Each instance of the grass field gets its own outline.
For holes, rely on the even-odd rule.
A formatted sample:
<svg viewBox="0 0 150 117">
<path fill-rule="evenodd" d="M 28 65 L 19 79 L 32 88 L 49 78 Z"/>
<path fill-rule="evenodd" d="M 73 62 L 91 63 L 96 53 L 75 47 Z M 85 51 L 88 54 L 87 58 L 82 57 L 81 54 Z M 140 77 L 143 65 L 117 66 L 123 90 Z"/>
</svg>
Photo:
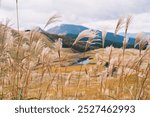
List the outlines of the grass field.
<svg viewBox="0 0 150 117">
<path fill-rule="evenodd" d="M 9 28 L 9 24 L 7 21 L 5 25 L 0 24 L 0 87 L 0 99 L 16 99 L 20 100 L 29 99 L 51 99 L 49 100 L 64 99 L 82 99 L 86 100 L 97 99 L 111 99 L 115 100 L 124 99 L 135 100 L 144 99 L 150 99 L 150 49 L 149 45 L 144 51 L 143 48 L 143 41 L 136 40 L 135 44 L 139 43 L 139 49 L 126 49 L 127 40 L 126 35 L 123 43 L 123 48 L 113 48 L 112 46 L 105 48 L 98 49 L 80 53 L 76 52 L 76 53 L 70 48 L 62 48 L 59 38 L 57 42 L 50 42 L 47 37 L 40 33 L 34 30 L 27 32 L 16 30 Z M 80 58 L 87 57 L 85 56 L 89 56 L 92 58 L 89 64 L 83 65 L 71 64 Z M 131 16 L 127 20 L 125 34 L 127 34 L 127 31 Z M 105 43 L 105 33 L 102 34 L 103 47 L 104 47 Z M 114 33 L 117 34 L 119 28 L 118 24 Z M 76 44 L 78 40 L 73 44 Z M 48 21 L 47 25 L 50 23 Z"/>
<path fill-rule="evenodd" d="M 126 49 L 124 59 L 122 55 L 122 49 L 109 47 L 110 48 L 102 49 L 104 48 L 81 53 L 75 53 L 70 49 L 62 48 L 60 58 L 57 54 L 57 49 L 51 46 L 51 44 L 47 45 L 43 44 L 39 45 L 44 41 L 35 40 L 34 38 L 37 37 L 37 33 L 35 32 L 28 33 L 30 36 L 22 37 L 23 31 L 20 35 L 22 38 L 21 43 L 19 50 L 17 50 L 17 45 L 14 45 L 18 42 L 16 38 L 16 43 L 13 43 L 12 48 L 1 49 L 1 59 L 0 63 L 1 67 L 0 76 L 0 98 L 3 99 L 67 99 L 129 99 L 150 99 L 150 69 L 149 71 L 150 52 L 149 48 L 142 51 L 142 55 L 139 57 L 139 50 L 133 49 Z M 75 60 L 80 57 L 84 57 L 85 56 L 91 56 L 90 64 L 84 65 L 74 65 L 70 66 L 69 63 Z M 24 43 L 28 44 L 29 48 L 24 50 L 23 45 Z M 107 67 L 105 67 L 107 61 L 110 65 Z M 33 38 L 31 39 L 26 38 L 31 36 L 32 34 Z M 3 43 L 1 42 L 1 48 L 5 46 L 2 46 L 5 42 Z M 115 66 L 116 71 L 112 71 Z M 37 47 L 41 48 L 38 51 Z M 34 43 L 37 44 L 33 47 Z M 0 37 L 3 37 L 2 33 Z M 50 49 L 44 49 L 50 47 Z M 42 35 L 41 37 L 45 39 Z M 29 49 L 32 47 L 34 49 Z M 17 53 L 19 54 L 17 57 Z"/>
</svg>

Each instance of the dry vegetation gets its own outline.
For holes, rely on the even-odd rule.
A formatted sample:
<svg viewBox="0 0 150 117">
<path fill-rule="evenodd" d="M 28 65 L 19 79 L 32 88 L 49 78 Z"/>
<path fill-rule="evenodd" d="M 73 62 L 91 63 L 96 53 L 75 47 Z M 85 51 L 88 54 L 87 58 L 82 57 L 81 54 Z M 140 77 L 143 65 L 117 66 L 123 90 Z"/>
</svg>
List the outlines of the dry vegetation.
<svg viewBox="0 0 150 117">
<path fill-rule="evenodd" d="M 146 50 L 128 49 L 125 48 L 121 49 L 113 48 L 112 46 L 105 48 L 93 50 L 88 52 L 80 53 L 75 53 L 69 49 L 63 49 L 60 39 L 54 44 L 48 41 L 47 37 L 33 30 L 30 32 L 18 32 L 9 28 L 7 21 L 6 25 L 1 24 L 0 27 L 1 32 L 0 33 L 0 98 L 3 99 L 150 99 L 150 50 L 149 46 Z M 90 56 L 93 58 L 88 65 L 76 65 L 70 66 L 70 63 L 74 61 L 78 58 L 85 56 Z"/>
<path fill-rule="evenodd" d="M 112 46 L 105 48 L 98 49 L 82 53 L 75 53 L 70 49 L 66 49 L 62 48 L 61 39 L 54 43 L 49 42 L 47 38 L 44 35 L 33 30 L 30 32 L 19 32 L 19 21 L 18 24 L 18 31 L 11 29 L 8 22 L 4 25 L 0 23 L 0 99 L 56 99 L 131 99 L 129 100 L 138 99 L 150 99 L 150 47 L 148 46 L 146 50 L 142 50 L 144 41 L 140 40 L 146 37 L 136 35 L 138 36 L 136 38 L 135 44 L 139 43 L 141 49 L 126 49 L 126 45 L 128 42 L 126 36 L 130 21 L 132 17 L 128 17 L 126 23 L 125 33 L 125 37 L 123 49 L 117 49 Z M 78 57 L 90 56 L 93 58 L 88 65 L 74 65 L 70 66 L 70 63 L 75 61 Z M 119 20 L 115 30 L 115 36 L 119 30 L 122 26 L 123 18 L 119 19 Z M 106 32 L 103 32 L 103 48 L 104 44 Z M 44 27 L 48 26 L 51 22 L 50 19 Z M 52 22 L 55 22 L 56 20 L 52 18 Z M 74 44 L 77 44 L 78 39 Z M 54 17 L 58 18 L 57 16 Z"/>
</svg>

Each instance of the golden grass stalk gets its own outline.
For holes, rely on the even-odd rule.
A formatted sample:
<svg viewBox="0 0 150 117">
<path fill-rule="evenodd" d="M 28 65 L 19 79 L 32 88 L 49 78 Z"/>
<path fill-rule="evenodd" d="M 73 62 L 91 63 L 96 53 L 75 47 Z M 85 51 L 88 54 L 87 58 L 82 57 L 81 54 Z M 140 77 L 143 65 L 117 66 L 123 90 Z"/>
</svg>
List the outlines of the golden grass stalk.
<svg viewBox="0 0 150 117">
<path fill-rule="evenodd" d="M 150 69 L 150 62 L 147 66 L 146 70 L 146 74 L 144 79 L 142 83 L 140 88 L 138 97 L 137 98 L 138 100 L 141 99 L 142 95 L 142 92 L 145 92 L 143 91 L 145 87 L 144 86 L 148 78 L 149 73 Z"/>
<path fill-rule="evenodd" d="M 122 76 L 124 72 L 124 62 L 125 50 L 128 42 L 128 38 L 124 38 L 123 43 L 123 63 L 122 72 Z"/>
<path fill-rule="evenodd" d="M 18 34 L 19 32 L 19 15 L 18 4 L 18 0 L 16 0 L 16 8 L 17 20 L 17 24 Z"/>
<path fill-rule="evenodd" d="M 144 35 L 143 37 L 143 33 L 138 33 L 135 38 L 135 42 L 134 47 L 135 48 L 138 43 L 139 43 L 142 38 L 143 40 Z"/>
<path fill-rule="evenodd" d="M 96 32 L 93 30 L 88 29 L 86 30 L 85 30 L 79 33 L 77 38 L 76 39 L 73 44 L 74 45 L 79 41 L 81 41 L 79 40 L 86 37 L 89 38 L 95 38 L 96 36 Z"/>
<path fill-rule="evenodd" d="M 6 39 L 8 34 L 7 35 L 8 29 L 8 25 L 10 21 L 11 20 L 7 19 L 5 24 L 4 26 L 1 22 L 0 25 L 1 35 L 2 33 L 0 40 L 0 45 L 1 43 L 0 48 L 0 52 L 2 52 L 5 48 L 6 46 L 7 48 L 5 41 L 6 43 Z"/>
<path fill-rule="evenodd" d="M 139 56 L 141 56 L 141 53 L 145 43 L 145 39 L 141 39 L 143 40 L 140 40 L 139 45 Z"/>
<path fill-rule="evenodd" d="M 48 47 L 45 48 L 44 47 L 41 53 L 41 59 L 44 64 L 45 60 L 48 61 L 46 60 L 47 58 L 47 57 L 50 53 L 50 48 Z"/>
<path fill-rule="evenodd" d="M 93 38 L 89 38 L 86 43 L 85 50 L 86 51 L 90 46 L 90 44 L 95 40 Z"/>
<path fill-rule="evenodd" d="M 132 18 L 132 16 L 128 16 L 126 20 L 125 31 L 125 37 L 126 39 L 128 29 L 130 24 L 131 24 Z"/>
<path fill-rule="evenodd" d="M 113 49 L 114 49 L 112 45 L 110 47 L 106 47 L 106 49 L 105 49 L 109 56 L 108 60 L 109 64 L 112 56 L 112 53 Z"/>
<path fill-rule="evenodd" d="M 123 43 L 123 59 L 124 61 L 125 50 L 128 42 L 128 38 L 124 38 Z"/>
<path fill-rule="evenodd" d="M 39 39 L 37 42 L 34 41 L 32 42 L 31 47 L 32 49 L 34 49 L 35 53 L 39 53 L 40 51 L 42 51 L 43 47 L 46 45 L 43 42 L 42 39 Z M 34 47 L 34 48 L 33 48 Z"/>
<path fill-rule="evenodd" d="M 102 32 L 102 46 L 104 49 L 105 45 L 105 40 L 107 33 L 104 29 Z"/>
<path fill-rule="evenodd" d="M 54 14 L 56 15 L 50 16 L 50 17 L 46 24 L 45 23 L 44 29 L 49 25 L 58 21 L 61 21 L 59 20 L 61 16 Z"/>
<path fill-rule="evenodd" d="M 114 36 L 115 35 L 116 36 L 119 30 L 123 28 L 124 22 L 124 17 L 120 17 L 115 28 Z"/>
<path fill-rule="evenodd" d="M 64 39 L 60 38 L 59 37 L 58 41 L 55 42 L 55 48 L 58 53 L 59 58 L 60 60 L 61 54 L 62 44 L 62 40 Z"/>
<path fill-rule="evenodd" d="M 68 87 L 66 86 L 70 85 L 70 81 L 73 74 L 71 73 L 69 73 L 66 79 L 65 83 L 65 87 Z"/>
<path fill-rule="evenodd" d="M 86 88 L 88 85 L 88 81 L 90 85 L 90 74 L 88 70 L 88 69 L 85 68 L 85 72 L 86 76 L 85 75 L 86 81 Z"/>
<path fill-rule="evenodd" d="M 115 36 L 112 44 L 113 45 L 115 41 L 116 37 L 116 36 L 120 29 L 121 30 L 123 28 L 124 24 L 124 17 L 120 17 L 115 28 L 114 35 Z"/>
<path fill-rule="evenodd" d="M 123 50 L 124 52 L 128 43 L 128 38 L 124 38 L 123 43 Z"/>
</svg>

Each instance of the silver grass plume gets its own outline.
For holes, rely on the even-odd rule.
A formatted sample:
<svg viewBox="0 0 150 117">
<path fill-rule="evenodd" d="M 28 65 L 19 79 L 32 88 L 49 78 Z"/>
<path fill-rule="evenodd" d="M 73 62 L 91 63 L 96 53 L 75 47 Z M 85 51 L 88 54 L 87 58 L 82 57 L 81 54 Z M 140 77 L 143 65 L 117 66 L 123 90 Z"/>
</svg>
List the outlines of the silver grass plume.
<svg viewBox="0 0 150 117">
<path fill-rule="evenodd" d="M 73 44 L 74 45 L 79 41 L 81 41 L 79 40 L 85 37 L 91 38 L 95 38 L 97 33 L 93 30 L 88 29 L 86 30 L 85 30 L 79 33 L 77 38 L 76 39 Z"/>
<path fill-rule="evenodd" d="M 59 20 L 61 16 L 54 14 L 56 15 L 50 16 L 50 17 L 46 24 L 45 23 L 44 29 L 49 25 L 55 22 L 59 21 L 61 20 Z"/>
</svg>

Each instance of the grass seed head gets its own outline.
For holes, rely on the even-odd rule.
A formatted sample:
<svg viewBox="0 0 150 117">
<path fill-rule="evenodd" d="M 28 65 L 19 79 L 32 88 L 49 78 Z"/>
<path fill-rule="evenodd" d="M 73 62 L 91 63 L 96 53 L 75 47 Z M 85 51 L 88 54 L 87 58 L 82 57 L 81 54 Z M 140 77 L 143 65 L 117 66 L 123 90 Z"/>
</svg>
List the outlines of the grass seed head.
<svg viewBox="0 0 150 117">
<path fill-rule="evenodd" d="M 125 31 L 125 37 L 126 39 L 128 29 L 130 24 L 131 24 L 132 18 L 133 17 L 129 15 L 126 20 Z"/>
<path fill-rule="evenodd" d="M 128 38 L 124 38 L 123 43 L 123 50 L 125 50 L 128 43 Z"/>
<path fill-rule="evenodd" d="M 79 41 L 81 41 L 79 40 L 85 37 L 94 39 L 92 38 L 94 38 L 98 35 L 97 34 L 94 30 L 86 29 L 88 30 L 85 30 L 79 33 L 78 37 L 76 39 L 73 44 L 74 45 Z"/>
<path fill-rule="evenodd" d="M 104 29 L 102 32 L 102 45 L 103 49 L 105 45 L 105 40 L 107 33 Z"/>
<path fill-rule="evenodd" d="M 120 17 L 117 23 L 114 34 L 116 36 L 119 30 L 123 28 L 124 22 L 124 17 Z"/>
<path fill-rule="evenodd" d="M 56 15 L 50 16 L 50 17 L 46 24 L 45 23 L 44 29 L 49 25 L 55 22 L 59 21 L 59 20 L 61 16 L 54 14 Z"/>
</svg>

